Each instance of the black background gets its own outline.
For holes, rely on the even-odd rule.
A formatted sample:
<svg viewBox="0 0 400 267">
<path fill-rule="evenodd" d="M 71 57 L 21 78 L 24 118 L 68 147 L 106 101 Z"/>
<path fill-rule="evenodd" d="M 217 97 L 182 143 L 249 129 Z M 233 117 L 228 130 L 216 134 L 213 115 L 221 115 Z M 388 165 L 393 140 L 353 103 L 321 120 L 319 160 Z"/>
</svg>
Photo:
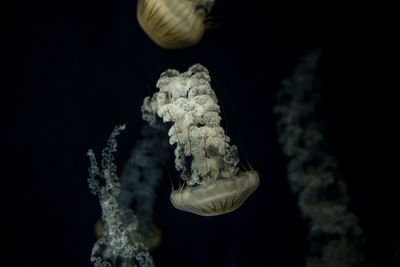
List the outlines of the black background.
<svg viewBox="0 0 400 267">
<path fill-rule="evenodd" d="M 141 125 L 140 106 L 144 97 L 153 93 L 160 73 L 170 67 L 183 71 L 196 62 L 207 67 L 214 80 L 213 86 L 225 108 L 224 114 L 233 143 L 238 145 L 243 163 L 249 162 L 260 173 L 261 183 L 259 189 L 236 212 L 208 219 L 173 209 L 169 201 L 170 183 L 166 176 L 158 187 L 154 221 L 164 234 L 161 246 L 152 253 L 157 266 L 303 266 L 307 242 L 306 226 L 297 207 L 297 197 L 290 193 L 286 178 L 286 159 L 282 156 L 275 129 L 276 118 L 272 113 L 276 92 L 280 89 L 282 79 L 291 75 L 301 56 L 310 49 L 321 48 L 323 52 L 320 71 L 322 84 L 319 117 L 323 120 L 328 149 L 338 160 L 340 173 L 348 184 L 353 200 L 350 209 L 358 215 L 368 241 L 367 255 L 371 261 L 382 262 L 391 255 L 387 247 L 390 241 L 399 237 L 398 222 L 393 217 L 397 203 L 392 178 L 373 173 L 373 140 L 364 137 L 380 125 L 368 110 L 378 104 L 364 99 L 369 78 L 367 70 L 372 63 L 370 30 L 374 25 L 361 9 L 339 4 L 311 5 L 282 2 L 278 5 L 262 1 L 217 0 L 211 14 L 216 27 L 207 31 L 200 43 L 194 47 L 175 51 L 165 50 L 154 44 L 139 27 L 136 18 L 136 1 L 35 1 L 14 3 L 2 9 L 4 24 L 3 73 L 1 97 L 3 111 L 2 130 L 5 134 L 1 175 L 3 236 L 2 260 L 11 260 L 15 266 L 90 266 L 90 252 L 95 239 L 92 227 L 101 214 L 97 198 L 89 193 L 86 179 L 89 164 L 85 153 L 91 147 L 99 154 L 115 125 L 127 122 L 127 128 L 118 139 L 117 165 L 122 166 L 139 135 Z M 366 174 L 374 175 L 372 180 Z"/>
</svg>

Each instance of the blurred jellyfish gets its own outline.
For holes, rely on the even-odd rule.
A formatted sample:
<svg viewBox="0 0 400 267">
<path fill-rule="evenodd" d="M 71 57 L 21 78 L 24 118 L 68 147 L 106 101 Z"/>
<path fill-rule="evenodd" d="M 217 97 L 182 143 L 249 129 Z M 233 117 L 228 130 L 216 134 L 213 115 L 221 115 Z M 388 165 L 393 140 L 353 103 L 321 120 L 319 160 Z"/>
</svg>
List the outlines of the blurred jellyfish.
<svg viewBox="0 0 400 267">
<path fill-rule="evenodd" d="M 138 0 L 137 11 L 137 18 L 140 25 L 146 33 L 155 43 L 164 48 L 171 49 L 177 49 L 192 46 L 198 43 L 202 37 L 206 28 L 205 21 L 205 17 L 211 10 L 215 0 Z"/>
<path fill-rule="evenodd" d="M 325 152 L 326 143 L 320 124 L 315 118 L 319 96 L 318 88 L 320 82 L 317 75 L 321 50 L 312 50 L 303 57 L 301 62 L 295 70 L 292 77 L 284 80 L 282 89 L 277 94 L 277 103 L 273 111 L 279 116 L 277 123 L 279 138 L 283 152 L 289 159 L 287 169 L 289 183 L 293 192 L 298 193 L 298 203 L 303 216 L 309 224 L 309 254 L 306 259 L 306 267 L 334 267 L 338 266 L 345 267 L 360 267 L 364 259 L 362 247 L 365 241 L 363 231 L 360 226 L 357 216 L 348 209 L 350 198 L 345 182 L 337 172 L 337 163 L 333 156 Z"/>
<path fill-rule="evenodd" d="M 169 158 L 168 141 L 165 135 L 164 129 L 144 125 L 141 130 L 142 137 L 136 142 L 135 146 L 131 152 L 131 155 L 124 167 L 121 176 L 121 191 L 119 197 L 119 201 L 124 205 L 130 207 L 134 204 L 135 208 L 134 210 L 138 221 L 138 230 L 133 233 L 135 239 L 143 243 L 148 249 L 152 250 L 158 247 L 161 241 L 161 231 L 153 221 L 154 206 L 156 198 L 156 194 L 155 189 L 158 185 L 163 175 L 162 171 L 162 167 Z"/>
<path fill-rule="evenodd" d="M 175 146 L 175 165 L 186 185 L 172 192 L 170 196 L 171 202 L 177 209 L 205 216 L 212 216 L 227 213 L 237 209 L 256 189 L 259 184 L 259 176 L 255 170 L 240 170 L 238 166 L 239 160 L 236 146 L 229 144 L 230 140 L 220 125 L 220 109 L 216 95 L 210 85 L 210 78 L 207 69 L 199 64 L 195 64 L 183 73 L 170 69 L 162 73 L 156 85 L 161 90 L 150 97 L 146 97 L 142 109 L 142 117 L 152 125 L 156 124 L 159 116 L 165 122 L 173 122 L 168 133 L 170 137 L 170 144 Z"/>
</svg>

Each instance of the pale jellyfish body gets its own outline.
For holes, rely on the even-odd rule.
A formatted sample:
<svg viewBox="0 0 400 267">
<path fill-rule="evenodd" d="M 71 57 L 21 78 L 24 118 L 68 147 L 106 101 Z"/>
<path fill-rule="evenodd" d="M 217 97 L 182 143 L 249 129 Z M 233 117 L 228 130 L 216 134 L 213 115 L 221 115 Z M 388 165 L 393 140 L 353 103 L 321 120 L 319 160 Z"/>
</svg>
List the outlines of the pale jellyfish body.
<svg viewBox="0 0 400 267">
<path fill-rule="evenodd" d="M 170 194 L 170 199 L 175 208 L 200 215 L 205 216 L 213 216 L 228 213 L 235 210 L 241 206 L 244 202 L 257 188 L 259 184 L 259 177 L 257 172 L 253 170 L 249 170 L 229 179 L 218 179 L 212 183 L 202 183 L 201 186 L 191 186 L 186 188 L 175 190 Z"/>
<path fill-rule="evenodd" d="M 212 7 L 214 0 L 138 0 L 137 11 L 137 18 L 140 25 L 146 33 L 155 43 L 164 48 L 171 49 L 177 49 L 192 46 L 199 42 L 203 35 L 206 28 L 204 21 L 204 19 Z"/>
<path fill-rule="evenodd" d="M 255 191 L 259 184 L 259 177 L 257 172 L 253 170 L 240 170 L 238 166 L 239 160 L 236 146 L 229 144 L 230 139 L 220 125 L 220 109 L 216 95 L 210 85 L 210 78 L 207 69 L 199 64 L 195 64 L 184 73 L 180 73 L 176 70 L 168 70 L 163 73 L 156 86 L 161 90 L 150 97 L 145 98 L 142 108 L 143 118 L 155 125 L 158 116 L 165 122 L 174 122 L 168 133 L 170 137 L 170 144 L 175 146 L 175 165 L 186 185 L 172 192 L 170 198 L 173 205 L 178 209 L 204 216 L 213 216 L 230 212 L 240 207 L 247 198 Z"/>
</svg>

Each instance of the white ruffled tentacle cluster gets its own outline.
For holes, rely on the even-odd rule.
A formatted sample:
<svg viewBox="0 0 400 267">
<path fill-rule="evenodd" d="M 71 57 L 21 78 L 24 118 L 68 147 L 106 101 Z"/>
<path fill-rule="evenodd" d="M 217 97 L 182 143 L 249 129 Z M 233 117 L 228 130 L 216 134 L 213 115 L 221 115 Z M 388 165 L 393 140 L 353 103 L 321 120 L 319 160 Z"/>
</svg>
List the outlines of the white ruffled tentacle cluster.
<svg viewBox="0 0 400 267">
<path fill-rule="evenodd" d="M 182 74 L 176 70 L 170 69 L 162 73 L 156 85 L 161 90 L 150 97 L 146 97 L 142 109 L 143 118 L 151 124 L 155 125 L 158 115 L 165 122 L 173 122 L 172 126 L 169 131 L 171 145 L 176 145 L 175 152 L 175 163 L 177 170 L 182 171 L 181 178 L 188 181 L 191 185 L 213 181 L 217 179 L 233 177 L 237 173 L 239 160 L 236 146 L 229 144 L 230 140 L 220 125 L 220 109 L 216 95 L 210 85 L 210 78 L 207 69 L 199 64 L 195 64 Z"/>
</svg>

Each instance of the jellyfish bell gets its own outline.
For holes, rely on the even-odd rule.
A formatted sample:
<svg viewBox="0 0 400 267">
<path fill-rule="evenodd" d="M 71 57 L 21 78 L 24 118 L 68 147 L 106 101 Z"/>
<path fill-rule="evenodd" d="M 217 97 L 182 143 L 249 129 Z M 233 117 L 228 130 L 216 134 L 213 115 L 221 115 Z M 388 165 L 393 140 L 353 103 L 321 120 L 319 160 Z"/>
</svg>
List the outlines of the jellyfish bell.
<svg viewBox="0 0 400 267">
<path fill-rule="evenodd" d="M 198 43 L 202 37 L 206 28 L 205 23 L 205 17 L 209 12 L 215 0 L 138 0 L 137 11 L 137 18 L 140 25 L 146 33 L 155 43 L 164 48 L 169 49 L 177 49 L 192 46 Z"/>
<path fill-rule="evenodd" d="M 183 187 L 180 189 L 172 191 L 170 199 L 175 208 L 188 212 L 204 216 L 212 216 L 219 215 L 231 212 L 240 207 L 244 202 L 257 188 L 259 184 L 259 174 L 254 170 L 240 171 L 237 175 L 231 178 L 218 179 L 214 181 L 202 183 L 194 186 Z"/>
<path fill-rule="evenodd" d="M 133 235 L 133 239 L 139 242 L 144 244 L 148 249 L 152 251 L 159 247 L 160 243 L 161 243 L 162 235 L 161 229 L 155 224 L 148 221 L 146 225 L 141 225 L 141 228 L 139 228 L 139 231 L 134 232 Z M 145 229 L 141 231 L 140 232 L 141 229 Z"/>
</svg>

